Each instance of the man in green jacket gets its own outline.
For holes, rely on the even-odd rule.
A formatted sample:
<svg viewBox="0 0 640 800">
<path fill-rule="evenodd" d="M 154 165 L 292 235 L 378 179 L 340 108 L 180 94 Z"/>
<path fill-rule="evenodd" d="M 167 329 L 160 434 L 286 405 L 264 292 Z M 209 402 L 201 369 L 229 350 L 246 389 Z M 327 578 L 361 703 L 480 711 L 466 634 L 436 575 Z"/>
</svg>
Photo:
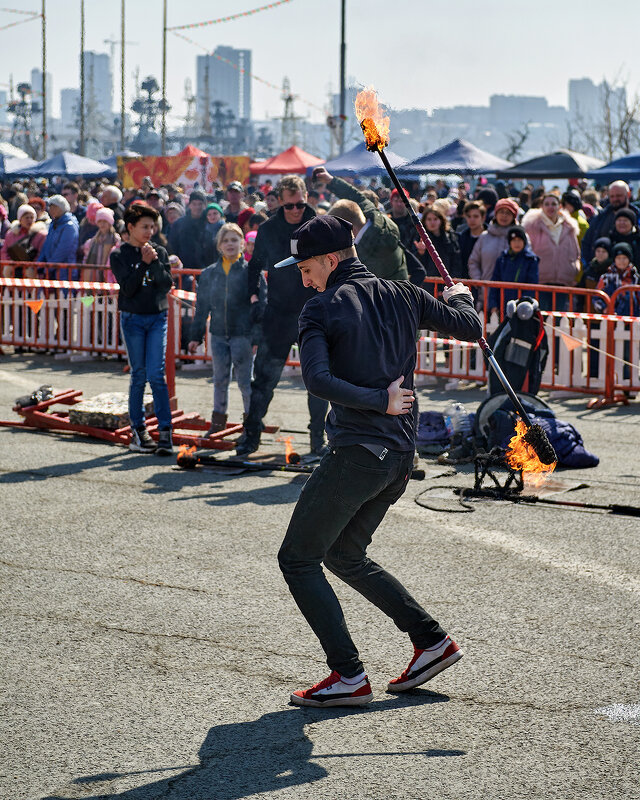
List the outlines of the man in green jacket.
<svg viewBox="0 0 640 800">
<path fill-rule="evenodd" d="M 330 209 L 329 213 L 352 223 L 358 259 L 373 273 L 379 278 L 390 280 L 405 280 L 409 278 L 405 254 L 400 245 L 400 233 L 396 224 L 382 212 L 378 210 L 366 196 L 346 181 L 331 175 L 322 167 L 318 167 L 313 174 L 314 180 L 320 184 L 326 184 L 329 191 L 340 198 Z"/>
</svg>

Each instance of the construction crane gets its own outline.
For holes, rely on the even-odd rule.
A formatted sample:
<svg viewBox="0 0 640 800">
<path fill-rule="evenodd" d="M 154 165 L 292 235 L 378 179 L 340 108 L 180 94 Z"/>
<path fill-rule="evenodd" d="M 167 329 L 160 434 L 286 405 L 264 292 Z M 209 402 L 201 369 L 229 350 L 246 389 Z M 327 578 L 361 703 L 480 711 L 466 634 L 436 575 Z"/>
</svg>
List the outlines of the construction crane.
<svg viewBox="0 0 640 800">
<path fill-rule="evenodd" d="M 121 40 L 113 38 L 113 33 L 110 39 L 103 40 L 103 43 L 110 45 L 110 59 L 113 70 L 113 66 L 115 58 L 115 49 L 116 45 L 121 44 Z M 136 45 L 140 43 L 131 41 L 125 41 L 125 45 Z"/>
</svg>

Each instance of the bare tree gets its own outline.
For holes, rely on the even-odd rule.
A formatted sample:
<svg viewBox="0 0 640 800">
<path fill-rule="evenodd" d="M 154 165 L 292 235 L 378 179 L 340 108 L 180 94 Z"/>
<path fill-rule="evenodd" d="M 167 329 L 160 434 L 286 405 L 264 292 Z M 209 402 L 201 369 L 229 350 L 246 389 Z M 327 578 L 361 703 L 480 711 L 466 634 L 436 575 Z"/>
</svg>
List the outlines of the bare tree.
<svg viewBox="0 0 640 800">
<path fill-rule="evenodd" d="M 524 146 L 530 135 L 530 129 L 531 121 L 525 123 L 518 128 L 510 132 L 505 134 L 508 146 L 504 152 L 504 158 L 509 161 L 515 161 L 521 153 Z"/>
<path fill-rule="evenodd" d="M 627 79 L 622 79 L 619 74 L 611 82 L 605 78 L 600 85 L 600 101 L 597 111 L 588 114 L 579 110 L 567 121 L 565 133 L 557 143 L 569 149 L 584 151 L 607 161 L 640 149 L 640 98 L 637 90 L 632 92 Z"/>
</svg>

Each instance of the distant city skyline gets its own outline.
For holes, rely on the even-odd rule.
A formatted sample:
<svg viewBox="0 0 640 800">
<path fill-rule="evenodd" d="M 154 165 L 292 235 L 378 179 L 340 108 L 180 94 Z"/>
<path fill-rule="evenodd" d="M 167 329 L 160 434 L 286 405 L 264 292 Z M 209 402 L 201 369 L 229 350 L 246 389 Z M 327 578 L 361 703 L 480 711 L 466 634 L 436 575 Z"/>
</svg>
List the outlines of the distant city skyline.
<svg viewBox="0 0 640 800">
<path fill-rule="evenodd" d="M 620 15 L 602 15 L 602 0 L 582 0 L 579 16 L 573 3 L 560 4 L 555 0 L 540 0 L 530 14 L 519 8 L 516 20 L 512 2 L 493 0 L 480 5 L 470 0 L 460 0 L 455 4 L 427 4 L 422 0 L 401 0 L 392 6 L 381 0 L 347 0 L 347 73 L 359 84 L 375 84 L 382 101 L 394 108 L 439 108 L 460 105 L 488 105 L 490 95 L 516 95 L 545 97 L 550 106 L 568 106 L 568 79 L 589 78 L 595 83 L 620 76 L 635 93 L 640 73 L 640 52 L 620 45 Z M 338 90 L 339 0 L 326 0 L 321 7 L 309 0 L 293 0 L 287 5 L 222 24 L 179 31 L 198 44 L 193 44 L 168 33 L 168 99 L 172 107 L 168 124 L 177 126 L 185 115 L 184 84 L 186 77 L 196 84 L 196 56 L 223 46 L 252 51 L 252 72 L 278 88 L 287 75 L 297 99 L 295 112 L 321 123 L 331 94 Z M 60 116 L 60 90 L 79 86 L 79 0 L 48 0 L 48 71 L 54 75 L 55 93 L 51 99 L 53 115 Z M 130 0 L 127 5 L 127 108 L 134 98 L 134 71 L 161 79 L 161 0 Z M 0 91 L 7 91 L 11 71 L 14 83 L 27 80 L 38 59 L 40 26 L 36 20 L 0 33 L 3 56 Z M 112 47 L 115 58 L 114 111 L 119 110 L 119 45 L 110 43 L 119 36 L 119 3 L 105 12 L 104 4 L 86 0 L 86 49 L 104 54 Z M 168 0 L 168 26 L 193 23 L 258 7 L 258 0 L 213 5 L 205 0 L 193 0 L 187 5 Z M 280 92 L 260 81 L 251 80 L 253 118 L 259 119 L 282 114 Z M 640 20 L 640 3 L 624 9 L 625 28 L 632 31 Z M 0 11 L 0 26 L 16 21 L 15 16 Z M 37 0 L 25 0 L 24 10 L 40 10 Z"/>
</svg>

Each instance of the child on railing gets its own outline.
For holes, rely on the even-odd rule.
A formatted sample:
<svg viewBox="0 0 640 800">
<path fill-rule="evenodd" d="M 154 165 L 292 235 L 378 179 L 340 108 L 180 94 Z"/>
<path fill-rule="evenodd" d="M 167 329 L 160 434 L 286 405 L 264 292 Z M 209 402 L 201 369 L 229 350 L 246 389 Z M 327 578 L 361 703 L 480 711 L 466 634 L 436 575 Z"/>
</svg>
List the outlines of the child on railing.
<svg viewBox="0 0 640 800">
<path fill-rule="evenodd" d="M 597 285 L 597 289 L 604 292 L 611 297 L 616 290 L 623 286 L 640 284 L 640 276 L 632 261 L 633 255 L 631 246 L 627 243 L 618 243 L 613 248 L 612 253 L 614 262 L 600 278 Z M 622 292 L 617 297 L 614 310 L 615 314 L 623 316 L 627 315 L 640 316 L 640 293 L 634 292 Z M 602 313 L 606 313 L 606 307 L 604 301 L 598 298 L 594 298 L 593 303 L 595 308 Z"/>
<path fill-rule="evenodd" d="M 514 225 L 510 227 L 507 236 L 508 249 L 504 250 L 497 260 L 494 269 L 491 280 L 498 282 L 505 282 L 537 284 L 539 279 L 538 271 L 539 257 L 531 250 L 526 232 L 521 226 Z M 490 315 L 499 311 L 500 303 L 500 288 L 490 288 L 489 297 L 489 303 Z M 517 289 L 502 289 L 503 301 L 502 305 L 503 311 L 509 299 L 517 299 L 521 292 Z"/>
<path fill-rule="evenodd" d="M 245 239 L 239 226 L 234 223 L 225 223 L 217 234 L 216 245 L 221 258 L 202 271 L 198 283 L 195 315 L 191 329 L 191 339 L 188 348 L 193 355 L 203 340 L 207 319 L 210 315 L 211 349 L 214 391 L 211 424 L 206 436 L 225 429 L 227 420 L 228 398 L 232 364 L 242 396 L 244 412 L 248 414 L 251 392 L 251 380 L 253 361 L 252 328 L 258 321 L 266 299 L 266 286 L 262 277 L 260 302 L 252 305 L 249 299 L 248 264 L 244 257 Z"/>
</svg>

